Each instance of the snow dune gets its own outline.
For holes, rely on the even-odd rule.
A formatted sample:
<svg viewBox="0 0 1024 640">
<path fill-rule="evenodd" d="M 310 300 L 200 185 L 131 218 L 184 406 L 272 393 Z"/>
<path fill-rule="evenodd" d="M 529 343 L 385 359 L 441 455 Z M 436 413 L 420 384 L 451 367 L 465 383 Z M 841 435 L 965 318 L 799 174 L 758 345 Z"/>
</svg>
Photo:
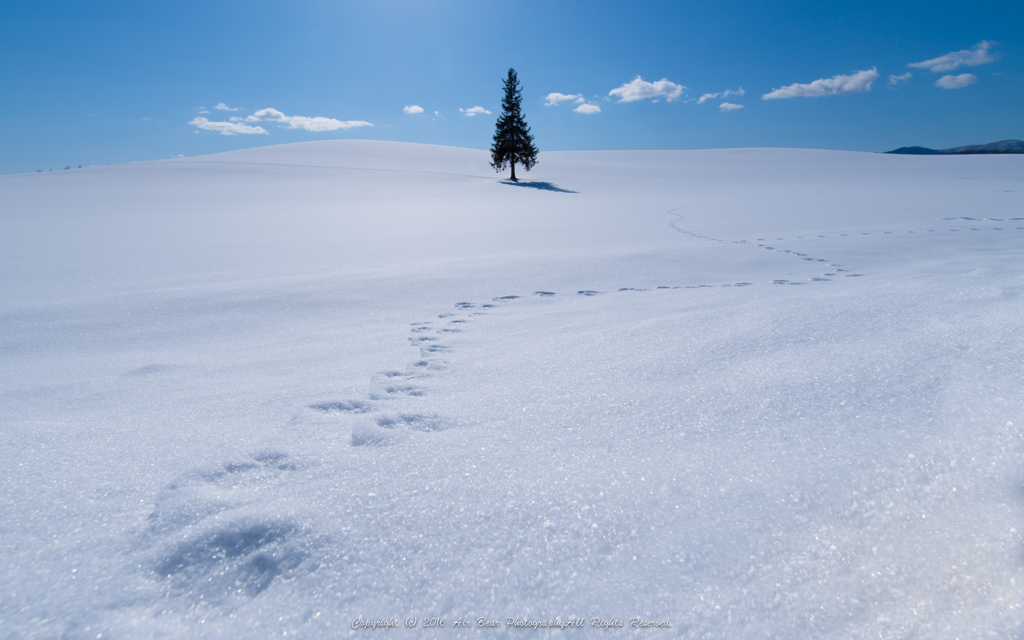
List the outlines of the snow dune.
<svg viewBox="0 0 1024 640">
<path fill-rule="evenodd" d="M 0 178 L 0 506 L 0 628 L 10 637 L 329 637 L 381 633 L 397 637 L 517 637 L 531 635 L 728 638 L 863 637 L 901 638 L 1006 637 L 1024 631 L 1024 475 L 1024 156 L 920 157 L 803 150 L 545 153 L 520 186 L 499 182 L 482 151 L 370 141 L 334 141 L 268 147 L 211 156 Z M 555 631 L 507 625 L 575 619 L 586 626 Z M 371 631 L 352 624 L 393 619 L 401 628 Z M 623 621 L 623 629 L 596 630 L 591 618 Z M 633 617 L 672 626 L 630 629 Z M 439 616 L 445 629 L 422 628 Z"/>
</svg>

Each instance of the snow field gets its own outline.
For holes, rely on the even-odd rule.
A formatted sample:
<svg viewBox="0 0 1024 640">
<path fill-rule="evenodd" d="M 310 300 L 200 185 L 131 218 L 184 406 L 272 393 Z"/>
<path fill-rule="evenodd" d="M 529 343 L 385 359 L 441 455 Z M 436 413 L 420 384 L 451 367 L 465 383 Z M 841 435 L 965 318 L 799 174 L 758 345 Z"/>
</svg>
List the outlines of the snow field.
<svg viewBox="0 0 1024 640">
<path fill-rule="evenodd" d="M 546 632 L 505 629 L 505 616 L 671 619 L 671 630 L 601 631 L 631 637 L 969 637 L 1020 631 L 1022 392 L 1021 164 L 1018 158 L 910 158 L 816 151 L 574 152 L 543 154 L 530 189 L 497 183 L 483 152 L 388 143 L 336 142 L 273 147 L 200 158 L 1 179 L 3 234 L 2 446 L 5 452 L 1 625 L 17 637 L 355 635 L 352 619 L 482 616 L 503 621 L 498 637 Z M 392 635 L 470 637 L 482 629 L 389 630 Z M 590 629 L 557 632 L 587 638 Z"/>
</svg>

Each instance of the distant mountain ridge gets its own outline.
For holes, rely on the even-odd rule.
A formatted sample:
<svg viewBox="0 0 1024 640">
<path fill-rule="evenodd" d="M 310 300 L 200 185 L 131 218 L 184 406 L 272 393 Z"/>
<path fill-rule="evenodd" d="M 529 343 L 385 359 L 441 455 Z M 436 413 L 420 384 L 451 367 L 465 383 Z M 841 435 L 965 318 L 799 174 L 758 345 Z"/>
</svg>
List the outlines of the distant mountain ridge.
<svg viewBox="0 0 1024 640">
<path fill-rule="evenodd" d="M 899 148 L 885 153 L 894 154 L 921 155 L 953 155 L 976 154 L 1019 154 L 1024 153 L 1024 141 L 1018 140 L 1005 140 L 981 145 L 971 145 L 939 150 L 916 146 Z"/>
</svg>

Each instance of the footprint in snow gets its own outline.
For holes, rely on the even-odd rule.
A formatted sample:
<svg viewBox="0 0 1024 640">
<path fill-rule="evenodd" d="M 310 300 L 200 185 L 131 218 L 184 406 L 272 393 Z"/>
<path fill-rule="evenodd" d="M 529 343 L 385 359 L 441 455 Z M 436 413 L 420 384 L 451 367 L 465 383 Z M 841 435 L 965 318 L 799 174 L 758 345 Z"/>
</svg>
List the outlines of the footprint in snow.
<svg viewBox="0 0 1024 640">
<path fill-rule="evenodd" d="M 367 396 L 372 400 L 378 400 L 389 399 L 404 396 L 421 397 L 427 395 L 426 391 L 422 388 L 410 385 L 389 385 L 383 387 L 377 392 L 372 392 Z"/>
<path fill-rule="evenodd" d="M 428 354 L 447 353 L 452 350 L 449 346 L 441 344 L 430 344 L 429 346 L 420 346 L 421 357 L 427 357 Z"/>
<path fill-rule="evenodd" d="M 325 402 L 309 405 L 309 408 L 328 414 L 335 413 L 348 413 L 352 414 L 367 413 L 373 411 L 373 407 L 370 403 L 359 400 L 349 400 L 345 401 L 339 401 Z M 399 372 L 392 372 L 397 374 Z"/>
<path fill-rule="evenodd" d="M 363 421 L 353 427 L 351 438 L 351 447 L 386 447 L 395 445 L 405 440 L 409 435 L 410 430 L 429 433 L 436 432 L 451 428 L 455 425 L 450 421 L 434 414 L 429 415 L 421 414 L 404 413 L 402 414 L 390 414 L 379 417 L 373 421 Z"/>
<path fill-rule="evenodd" d="M 248 458 L 186 473 L 167 485 L 157 496 L 147 521 L 141 567 L 149 567 L 154 577 L 165 584 L 168 595 L 185 598 L 195 603 L 213 604 L 230 597 L 254 598 L 264 591 L 279 577 L 300 571 L 310 556 L 309 533 L 288 518 L 252 513 L 252 505 L 258 505 L 255 495 L 282 481 L 300 467 L 285 453 L 273 449 L 252 453 Z"/>
</svg>

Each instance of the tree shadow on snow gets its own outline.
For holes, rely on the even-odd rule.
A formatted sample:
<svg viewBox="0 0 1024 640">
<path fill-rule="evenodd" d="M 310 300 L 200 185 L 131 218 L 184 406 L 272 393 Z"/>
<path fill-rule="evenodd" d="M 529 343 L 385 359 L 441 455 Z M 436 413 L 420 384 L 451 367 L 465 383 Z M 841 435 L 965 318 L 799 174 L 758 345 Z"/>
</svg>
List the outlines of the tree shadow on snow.
<svg viewBox="0 0 1024 640">
<path fill-rule="evenodd" d="M 541 181 L 518 181 L 514 182 L 510 180 L 501 180 L 500 183 L 506 185 L 524 187 L 557 192 L 566 193 L 578 193 L 578 192 L 560 188 L 553 183 Z"/>
</svg>

